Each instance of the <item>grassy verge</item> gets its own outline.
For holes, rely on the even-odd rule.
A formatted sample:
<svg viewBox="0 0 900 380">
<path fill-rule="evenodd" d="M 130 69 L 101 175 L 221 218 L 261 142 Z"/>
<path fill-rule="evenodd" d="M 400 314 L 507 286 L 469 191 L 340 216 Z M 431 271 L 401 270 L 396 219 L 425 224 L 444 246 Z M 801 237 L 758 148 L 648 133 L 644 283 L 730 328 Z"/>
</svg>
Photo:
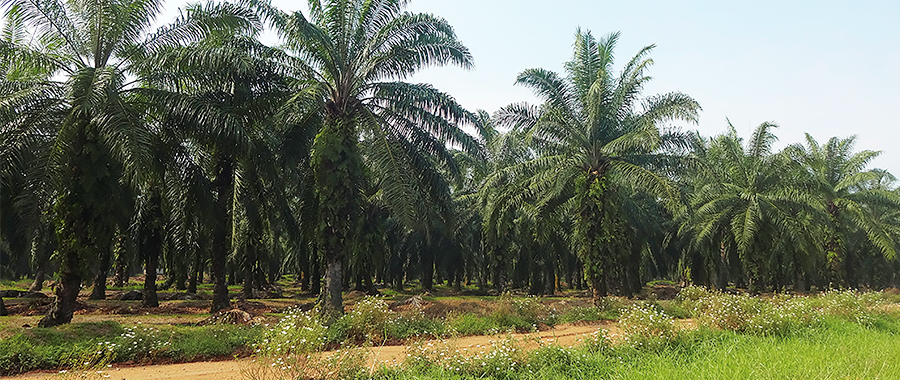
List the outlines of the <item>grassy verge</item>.
<svg viewBox="0 0 900 380">
<path fill-rule="evenodd" d="M 893 317 L 880 317 L 877 322 L 868 327 L 842 319 L 830 318 L 818 327 L 789 337 L 749 335 L 728 331 L 703 328 L 680 333 L 665 344 L 651 348 L 642 348 L 629 345 L 602 346 L 599 350 L 596 345 L 573 348 L 545 347 L 518 358 L 512 353 L 503 360 L 497 360 L 496 355 L 487 359 L 490 365 L 469 361 L 461 366 L 459 360 L 450 359 L 431 362 L 419 362 L 396 369 L 383 369 L 374 376 L 381 379 L 454 379 L 485 378 L 508 379 L 813 379 L 840 379 L 899 378 L 900 372 L 900 319 Z"/>
<path fill-rule="evenodd" d="M 101 357 L 108 362 L 134 362 L 139 363 L 162 362 L 187 362 L 245 353 L 249 353 L 249 344 L 257 340 L 262 331 L 262 327 L 234 326 L 205 326 L 201 327 L 187 326 L 147 325 L 124 326 L 112 321 L 75 323 L 53 328 L 34 328 L 21 331 L 5 338 L 0 343 L 0 375 L 10 375 L 38 369 L 56 369 L 71 368 L 86 360 L 94 361 Z"/>
</svg>

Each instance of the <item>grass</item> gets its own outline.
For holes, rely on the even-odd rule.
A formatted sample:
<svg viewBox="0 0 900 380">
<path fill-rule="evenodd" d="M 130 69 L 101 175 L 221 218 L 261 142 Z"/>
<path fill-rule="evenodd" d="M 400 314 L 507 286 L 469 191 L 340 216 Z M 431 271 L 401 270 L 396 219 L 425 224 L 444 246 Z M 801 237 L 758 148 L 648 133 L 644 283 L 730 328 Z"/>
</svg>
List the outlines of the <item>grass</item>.
<svg viewBox="0 0 900 380">
<path fill-rule="evenodd" d="M 455 367 L 433 363 L 390 369 L 384 368 L 374 377 L 384 379 L 463 379 L 485 378 L 508 379 L 775 379 L 849 379 L 900 378 L 900 319 L 883 317 L 874 327 L 867 327 L 841 319 L 829 319 L 821 327 L 790 337 L 758 336 L 742 334 L 731 331 L 704 329 L 681 333 L 660 349 L 639 349 L 625 345 L 614 346 L 600 351 L 581 348 L 546 347 L 532 352 L 514 366 L 507 362 L 505 367 L 474 370 L 470 367 L 462 371 Z"/>
<path fill-rule="evenodd" d="M 249 354 L 251 343 L 257 340 L 263 327 L 233 326 L 180 326 L 141 324 L 125 326 L 113 321 L 73 323 L 53 328 L 34 328 L 23 330 L 4 338 L 0 346 L 0 375 L 10 375 L 37 369 L 58 369 L 67 367 L 73 358 L 86 357 L 99 352 L 106 352 L 112 361 L 142 363 L 159 362 L 186 362 L 244 353 Z"/>
<path fill-rule="evenodd" d="M 430 338 L 532 331 L 543 325 L 619 318 L 619 329 L 627 335 L 613 347 L 603 333 L 587 340 L 594 343 L 577 349 L 546 347 L 531 353 L 515 349 L 514 344 L 495 348 L 480 359 L 442 357 L 422 355 L 411 366 L 378 371 L 377 378 L 605 378 L 613 379 L 672 378 L 871 378 L 900 372 L 900 310 L 894 302 L 895 294 L 834 291 L 811 297 L 776 295 L 760 298 L 719 293 L 688 286 L 675 301 L 631 301 L 609 297 L 596 306 L 586 306 L 584 300 L 511 296 L 423 297 L 445 312 L 428 314 L 422 309 L 389 309 L 385 298 L 369 297 L 358 299 L 351 312 L 327 325 L 313 312 L 301 312 L 297 309 L 286 309 L 277 325 L 254 326 L 194 326 L 175 321 L 185 316 L 145 315 L 84 315 L 81 322 L 50 329 L 19 328 L 28 317 L 0 317 L 0 376 L 36 369 L 63 369 L 85 357 L 106 357 L 111 362 L 182 362 L 255 353 L 273 360 L 297 350 L 318 355 L 323 349 L 348 348 L 417 341 Z M 693 317 L 698 330 L 685 332 L 672 325 L 671 318 Z M 306 360 L 306 354 L 297 356 L 305 366 L 321 366 L 325 362 Z M 297 300 L 263 301 L 289 304 Z"/>
</svg>

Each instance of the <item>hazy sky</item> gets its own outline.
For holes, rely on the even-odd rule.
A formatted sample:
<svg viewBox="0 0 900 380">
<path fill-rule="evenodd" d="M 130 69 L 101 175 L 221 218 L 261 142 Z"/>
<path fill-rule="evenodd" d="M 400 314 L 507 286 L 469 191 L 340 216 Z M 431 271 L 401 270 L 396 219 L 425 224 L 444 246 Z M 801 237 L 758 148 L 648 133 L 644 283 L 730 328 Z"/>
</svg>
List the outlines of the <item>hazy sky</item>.
<svg viewBox="0 0 900 380">
<path fill-rule="evenodd" d="M 492 112 L 505 104 L 535 100 L 528 90 L 513 85 L 516 75 L 524 69 L 539 67 L 561 72 L 563 62 L 570 58 L 574 32 L 578 26 L 592 31 L 597 38 L 614 31 L 622 32 L 616 52 L 618 69 L 643 46 L 657 44 L 651 56 L 656 63 L 649 72 L 655 79 L 645 88 L 644 95 L 680 91 L 694 97 L 703 108 L 699 125 L 684 125 L 707 136 L 724 132 L 727 117 L 744 137 L 759 123 L 771 120 L 781 126 L 776 132 L 782 145 L 802 141 L 804 132 L 809 132 L 822 144 L 831 136 L 858 135 L 857 149 L 883 150 L 871 167 L 883 167 L 900 176 L 900 93 L 900 0 L 876 1 L 651 1 L 412 0 L 409 11 L 432 13 L 447 19 L 475 57 L 476 69 L 469 71 L 453 67 L 428 69 L 410 80 L 430 83 L 456 97 L 464 107 Z M 306 1 L 274 0 L 275 4 L 285 10 L 300 10 Z M 178 6 L 177 0 L 167 6 L 173 9 Z"/>
</svg>

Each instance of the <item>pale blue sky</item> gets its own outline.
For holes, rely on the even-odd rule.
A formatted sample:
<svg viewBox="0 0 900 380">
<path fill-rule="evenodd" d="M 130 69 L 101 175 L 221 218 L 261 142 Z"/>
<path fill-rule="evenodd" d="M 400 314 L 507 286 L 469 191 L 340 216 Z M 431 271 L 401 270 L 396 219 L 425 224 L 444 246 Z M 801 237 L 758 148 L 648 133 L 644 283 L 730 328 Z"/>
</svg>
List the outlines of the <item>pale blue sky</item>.
<svg viewBox="0 0 900 380">
<path fill-rule="evenodd" d="M 656 63 L 649 73 L 655 78 L 645 89 L 645 96 L 677 90 L 698 99 L 703 109 L 699 126 L 684 125 L 709 136 L 725 131 L 727 117 L 743 136 L 762 121 L 776 121 L 781 145 L 802 141 L 804 132 L 810 132 L 820 143 L 832 136 L 859 135 L 857 149 L 883 150 L 883 155 L 872 163 L 900 176 L 900 93 L 900 1 L 644 1 L 413 0 L 408 10 L 432 13 L 447 19 L 475 57 L 476 69 L 468 71 L 453 67 L 427 69 L 410 80 L 430 83 L 456 97 L 464 107 L 492 112 L 502 106 L 517 101 L 535 101 L 527 90 L 513 85 L 515 77 L 522 69 L 540 67 L 562 72 L 562 63 L 570 58 L 574 31 L 579 26 L 599 36 L 618 30 L 622 33 L 617 50 L 619 67 L 644 45 L 657 44 L 651 56 Z M 306 1 L 273 0 L 283 10 L 298 10 Z"/>
</svg>

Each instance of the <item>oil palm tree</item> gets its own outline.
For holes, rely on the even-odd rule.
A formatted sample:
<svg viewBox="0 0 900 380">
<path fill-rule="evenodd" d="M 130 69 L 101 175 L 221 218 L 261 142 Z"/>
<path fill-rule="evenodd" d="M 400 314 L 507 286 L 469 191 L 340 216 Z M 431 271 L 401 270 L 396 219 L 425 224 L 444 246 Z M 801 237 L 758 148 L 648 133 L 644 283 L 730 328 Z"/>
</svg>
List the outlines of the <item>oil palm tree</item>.
<svg viewBox="0 0 900 380">
<path fill-rule="evenodd" d="M 196 170 L 180 173 L 194 179 L 175 182 L 194 183 L 190 187 L 174 185 L 174 202 L 200 204 L 188 199 L 190 194 L 202 194 L 203 203 L 209 206 L 207 211 L 196 208 L 175 211 L 180 222 L 173 225 L 177 234 L 185 236 L 184 222 L 206 215 L 213 219 L 205 225 L 211 238 L 210 263 L 215 283 L 211 308 L 213 312 L 229 307 L 225 273 L 229 255 L 234 254 L 240 259 L 250 256 L 253 260 L 243 260 L 244 264 L 255 265 L 257 250 L 265 232 L 270 243 L 274 241 L 273 226 L 290 218 L 290 211 L 283 196 L 283 183 L 276 166 L 279 135 L 274 118 L 289 91 L 283 61 L 289 58 L 280 51 L 261 44 L 255 37 L 261 26 L 256 24 L 238 33 L 226 32 L 210 34 L 200 41 L 170 49 L 154 57 L 166 70 L 146 68 L 149 79 L 158 90 L 151 95 L 176 106 L 159 114 L 165 125 L 164 131 L 177 131 L 174 143 L 183 153 L 180 162 L 196 162 Z M 192 178 L 199 173 L 203 178 Z M 176 169 L 169 174 L 180 172 Z"/>
<path fill-rule="evenodd" d="M 897 256 L 896 242 L 892 235 L 893 226 L 877 216 L 883 212 L 879 210 L 900 208 L 900 200 L 895 193 L 881 186 L 868 186 L 873 182 L 877 182 L 883 177 L 883 173 L 865 168 L 881 152 L 868 150 L 853 152 L 856 137 L 840 138 L 832 137 L 824 144 L 819 144 L 810 134 L 806 134 L 806 146 L 797 143 L 787 148 L 785 152 L 804 165 L 804 175 L 808 176 L 815 196 L 819 199 L 822 210 L 828 217 L 823 224 L 823 245 L 832 283 L 855 287 L 857 283 L 854 271 L 862 252 L 855 252 L 846 245 L 847 239 L 857 230 L 861 231 L 873 247 L 888 260 Z"/>
<path fill-rule="evenodd" d="M 778 138 L 770 131 L 777 126 L 768 122 L 758 126 L 745 147 L 733 127 L 729 126 L 729 133 L 713 138 L 707 149 L 707 176 L 694 189 L 690 201 L 692 213 L 681 224 L 682 233 L 689 232 L 695 246 L 708 250 L 707 257 L 720 257 L 712 264 L 725 279 L 727 262 L 740 266 L 749 287 L 757 292 L 769 284 L 768 279 L 777 278 L 776 271 L 784 265 L 770 265 L 786 258 L 797 276 L 803 274 L 804 255 L 810 255 L 812 245 L 806 216 L 817 216 L 816 200 L 806 189 L 806 182 L 791 173 L 797 173 L 797 163 L 782 154 L 773 154 L 772 145 Z M 782 258 L 776 256 L 790 250 L 794 257 Z"/>
<path fill-rule="evenodd" d="M 71 321 L 82 278 L 86 278 L 85 263 L 97 260 L 99 250 L 109 249 L 110 234 L 115 228 L 109 216 L 120 212 L 115 196 L 126 179 L 136 177 L 148 159 L 148 135 L 144 117 L 150 105 L 140 94 L 140 70 L 134 70 L 147 56 L 160 49 L 197 39 L 214 29 L 248 24 L 238 7 L 227 4 L 198 5 L 171 24 L 153 31 L 149 28 L 161 9 L 161 2 L 154 0 L 73 0 L 3 0 L 6 20 L 20 20 L 33 37 L 4 47 L 4 60 L 16 61 L 19 67 L 38 67 L 51 75 L 43 78 L 25 76 L 23 80 L 3 81 L 0 102 L 5 112 L 16 116 L 4 122 L 19 128 L 54 125 L 44 172 L 58 194 L 52 207 L 56 226 L 60 267 L 60 278 L 56 301 L 40 324 L 45 327 Z"/>
<path fill-rule="evenodd" d="M 613 52 L 619 37 L 617 32 L 598 40 L 587 31 L 576 31 L 573 58 L 565 64 L 566 77 L 544 69 L 529 69 L 519 74 L 516 83 L 531 88 L 543 102 L 540 106 L 516 104 L 504 108 L 496 116 L 500 124 L 529 131 L 530 137 L 539 155 L 536 159 L 501 170 L 486 184 L 491 187 L 494 181 L 514 174 L 527 180 L 512 188 L 515 193 L 507 201 L 515 203 L 535 197 L 538 209 L 550 205 L 557 205 L 574 211 L 576 215 L 576 234 L 579 245 L 579 253 L 596 298 L 606 294 L 610 276 L 619 264 L 620 229 L 625 228 L 618 194 L 624 184 L 662 199 L 674 200 L 676 192 L 666 175 L 680 159 L 665 149 L 685 144 L 684 135 L 672 132 L 660 133 L 660 125 L 676 120 L 696 121 L 700 107 L 695 100 L 681 93 L 670 93 L 641 98 L 641 90 L 650 79 L 645 73 L 653 61 L 647 57 L 654 46 L 648 46 L 640 50 L 617 75 L 613 68 Z"/>
<path fill-rule="evenodd" d="M 426 84 L 409 84 L 401 81 L 424 67 L 453 64 L 468 68 L 472 66 L 472 57 L 445 20 L 428 14 L 405 13 L 406 0 L 351 1 L 342 0 L 310 0 L 308 18 L 299 12 L 285 15 L 273 12 L 273 19 L 285 40 L 285 47 L 297 57 L 295 68 L 306 80 L 294 100 L 315 105 L 309 111 L 322 115 L 323 123 L 312 147 L 311 163 L 318 202 L 317 242 L 325 267 L 324 312 L 333 313 L 342 311 L 341 276 L 363 204 L 361 194 L 364 166 L 371 170 L 378 183 L 380 197 L 395 217 L 406 225 L 418 228 L 434 199 L 450 202 L 447 187 L 437 168 L 444 165 L 454 171 L 455 164 L 445 144 L 453 144 L 468 150 L 477 150 L 478 143 L 459 128 L 458 123 L 471 121 L 472 115 L 459 106 L 452 97 Z"/>
<path fill-rule="evenodd" d="M 39 101 L 35 106 L 43 107 L 47 113 L 61 112 L 52 95 L 45 93 L 41 102 L 41 96 L 20 100 L 5 96 L 0 111 L 0 202 L 0 273 L 17 277 L 23 268 L 28 271 L 28 264 L 33 262 L 36 267 L 35 280 L 38 285 L 43 283 L 43 273 L 47 268 L 54 240 L 48 217 L 54 190 L 46 177 L 42 163 L 46 160 L 56 126 L 50 118 L 41 122 L 22 122 L 16 107 L 23 107 L 30 102 Z M 22 83 L 48 81 L 54 75 L 48 62 L 44 61 L 40 52 L 34 51 L 27 44 L 29 36 L 25 19 L 11 15 L 4 18 L 4 25 L 0 42 L 0 54 L 3 90 L 11 93 L 28 86 Z M 41 287 L 33 287 L 36 292 Z"/>
</svg>

